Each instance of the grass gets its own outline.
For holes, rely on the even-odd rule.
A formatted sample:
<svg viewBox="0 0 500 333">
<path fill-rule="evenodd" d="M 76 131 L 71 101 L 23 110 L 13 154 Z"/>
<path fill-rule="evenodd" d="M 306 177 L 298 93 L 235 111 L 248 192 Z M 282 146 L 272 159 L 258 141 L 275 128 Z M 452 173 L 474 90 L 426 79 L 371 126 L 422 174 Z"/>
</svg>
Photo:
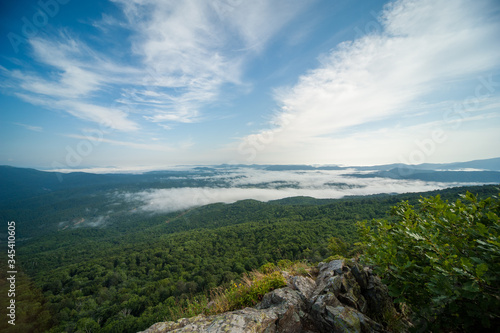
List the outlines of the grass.
<svg viewBox="0 0 500 333">
<path fill-rule="evenodd" d="M 262 266 L 259 270 L 255 270 L 244 274 L 239 281 L 233 282 L 227 287 L 219 287 L 210 291 L 209 296 L 205 295 L 199 295 L 189 299 L 185 300 L 181 303 L 169 308 L 169 316 L 165 319 L 169 321 L 192 317 L 200 314 L 213 315 L 244 308 L 244 307 L 253 306 L 260 302 L 265 294 L 275 289 L 285 287 L 287 284 L 286 279 L 281 272 L 285 271 L 292 275 L 299 275 L 313 277 L 317 273 L 314 267 L 309 266 L 304 262 L 292 262 L 289 260 L 281 260 L 276 264 L 272 263 L 268 263 Z"/>
<path fill-rule="evenodd" d="M 276 271 L 265 274 L 258 271 L 252 271 L 251 273 L 243 275 L 240 283 L 234 283 L 228 288 L 224 290 L 220 289 L 213 290 L 211 294 L 211 302 L 210 302 L 207 310 L 208 314 L 216 314 L 243 308 L 249 306 L 254 306 L 260 301 L 266 293 L 275 289 L 285 287 L 286 285 L 286 280 L 280 272 Z"/>
</svg>

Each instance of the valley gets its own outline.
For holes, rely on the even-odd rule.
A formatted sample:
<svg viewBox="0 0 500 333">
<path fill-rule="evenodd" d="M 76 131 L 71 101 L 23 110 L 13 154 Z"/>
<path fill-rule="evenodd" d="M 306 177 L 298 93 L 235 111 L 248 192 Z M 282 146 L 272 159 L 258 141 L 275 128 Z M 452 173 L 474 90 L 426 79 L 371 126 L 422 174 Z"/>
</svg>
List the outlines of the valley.
<svg viewBox="0 0 500 333">
<path fill-rule="evenodd" d="M 98 325 L 103 332 L 137 332 L 159 321 L 174 320 L 188 300 L 199 295 L 206 295 L 216 288 L 226 286 L 240 278 L 242 274 L 258 268 L 265 264 L 286 260 L 316 263 L 329 257 L 328 242 L 331 237 L 342 238 L 353 250 L 358 238 L 356 222 L 378 218 L 390 218 L 390 209 L 399 202 L 406 200 L 415 205 L 422 196 L 440 195 L 444 199 L 455 200 L 467 190 L 483 198 L 499 193 L 496 185 L 471 185 L 417 193 L 374 193 L 359 195 L 355 186 L 345 187 L 345 183 L 358 184 L 355 177 L 343 177 L 295 169 L 292 174 L 261 174 L 256 179 L 242 174 L 241 170 L 213 169 L 207 176 L 207 170 L 145 173 L 141 175 L 85 174 L 65 174 L 61 184 L 53 173 L 3 167 L 3 181 L 10 184 L 12 196 L 4 200 L 0 212 L 2 219 L 15 220 L 18 229 L 17 255 L 23 281 L 20 292 L 32 295 L 25 304 L 30 311 L 39 311 L 42 322 L 25 317 L 26 325 L 54 326 L 54 331 L 77 331 L 84 325 Z M 283 191 L 283 184 L 287 184 L 287 190 L 322 193 L 328 188 L 332 196 L 344 194 L 342 198 L 315 198 L 308 196 L 298 196 L 262 201 L 251 199 L 238 200 L 239 191 L 250 191 L 248 196 L 263 194 L 255 191 Z M 183 206 L 171 201 L 172 196 L 150 196 L 155 191 L 172 191 L 189 202 Z M 214 199 L 219 199 L 222 189 L 236 195 L 232 203 L 210 202 L 210 194 L 217 193 Z M 437 188 L 458 184 L 436 183 Z M 433 185 L 416 183 L 417 189 Z M 22 186 L 15 191 L 15 181 Z M 13 172 L 21 175 L 16 181 Z"/>
</svg>

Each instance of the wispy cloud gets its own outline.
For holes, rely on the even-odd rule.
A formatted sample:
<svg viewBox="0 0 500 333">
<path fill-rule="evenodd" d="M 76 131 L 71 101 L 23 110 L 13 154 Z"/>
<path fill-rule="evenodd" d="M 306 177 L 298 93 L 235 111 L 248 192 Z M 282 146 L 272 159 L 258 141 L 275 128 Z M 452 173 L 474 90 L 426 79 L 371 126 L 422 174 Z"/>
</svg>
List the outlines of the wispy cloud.
<svg viewBox="0 0 500 333">
<path fill-rule="evenodd" d="M 14 123 L 14 124 L 25 128 L 31 131 L 40 132 L 44 131 L 43 130 L 43 128 L 39 126 L 27 125 L 28 124 L 18 123 Z"/>
<path fill-rule="evenodd" d="M 9 80 L 12 93 L 30 103 L 67 112 L 74 116 L 93 122 L 102 123 L 120 131 L 133 131 L 139 129 L 141 121 L 169 124 L 197 122 L 203 119 L 202 108 L 219 100 L 223 86 L 241 84 L 244 63 L 263 49 L 271 38 L 307 5 L 282 0 L 276 1 L 207 1 L 115 0 L 125 19 L 103 13 L 101 20 L 90 23 L 104 34 L 121 29 L 130 35 L 128 40 L 120 45 L 120 50 L 109 49 L 114 45 L 98 48 L 85 41 L 85 36 L 78 37 L 69 30 L 63 30 L 57 35 L 41 35 L 29 40 L 33 57 L 39 66 L 25 66 L 21 69 L 2 70 Z M 133 117 L 138 113 L 143 117 Z"/>
<path fill-rule="evenodd" d="M 96 228 L 105 227 L 109 219 L 109 216 L 100 215 L 96 217 L 95 216 L 90 218 L 82 217 L 76 218 L 70 221 L 62 221 L 58 223 L 59 228 L 62 230 L 69 228 L 74 228 L 72 229 L 81 228 L 89 228 L 87 227 Z"/>
<path fill-rule="evenodd" d="M 133 51 L 142 58 L 150 76 L 151 85 L 137 90 L 135 101 L 140 102 L 140 98 L 162 103 L 162 108 L 157 107 L 147 119 L 154 122 L 192 122 L 199 119 L 201 106 L 216 102 L 224 85 L 237 85 L 241 83 L 242 67 L 247 59 L 260 51 L 267 43 L 272 36 L 306 5 L 281 1 L 210 1 L 179 1 L 141 0 L 131 1 L 115 0 L 122 8 L 128 20 L 129 27 L 134 33 L 132 45 Z"/>
<path fill-rule="evenodd" d="M 91 135 L 70 134 L 66 134 L 65 136 L 71 138 L 84 140 L 88 140 L 97 144 L 104 143 L 112 144 L 113 145 L 124 146 L 135 149 L 156 151 L 167 152 L 174 151 L 174 148 L 166 144 L 152 144 L 132 142 L 122 141 L 109 139 L 102 137 Z"/>
<path fill-rule="evenodd" d="M 380 31 L 340 45 L 329 53 L 321 57 L 319 67 L 304 74 L 294 86 L 276 90 L 275 96 L 280 108 L 270 125 L 271 129 L 243 138 L 243 146 L 252 147 L 260 134 L 269 139 L 259 149 L 256 161 L 265 162 L 275 160 L 278 155 L 283 162 L 306 162 L 311 156 L 332 155 L 352 162 L 350 155 L 372 154 L 374 148 L 369 139 L 359 141 L 354 138 L 362 134 L 354 127 L 373 124 L 369 131 L 384 130 L 378 121 L 397 118 L 409 113 L 419 102 L 437 92 L 452 102 L 456 98 L 449 88 L 499 68 L 500 43 L 492 43 L 500 33 L 500 24 L 497 17 L 491 17 L 491 8 L 499 9 L 492 0 L 483 2 L 432 0 L 415 1 L 411 0 L 400 0 L 387 5 L 380 18 Z M 385 127 L 386 135 L 392 143 L 391 149 L 378 149 L 375 161 L 380 162 L 394 161 L 397 155 L 406 151 L 416 136 L 405 136 L 393 135 L 392 128 Z M 470 95 L 474 95 L 475 83 L 470 84 Z"/>
<path fill-rule="evenodd" d="M 96 123 L 105 128 L 110 128 L 123 131 L 134 131 L 138 129 L 139 125 L 128 118 L 128 114 L 123 110 L 111 107 L 105 107 L 98 105 L 77 100 L 65 99 L 55 99 L 49 96 L 43 96 L 33 95 L 26 93 L 15 93 L 15 95 L 24 100 L 35 105 L 39 105 L 49 109 L 62 110 L 78 118 Z"/>
<path fill-rule="evenodd" d="M 33 38 L 29 42 L 33 49 L 34 59 L 46 67 L 46 71 L 22 70 L 16 69 L 3 71 L 10 82 L 11 93 L 32 104 L 51 109 L 64 111 L 78 118 L 97 123 L 101 125 L 122 131 L 133 131 L 138 129 L 139 125 L 134 121 L 128 118 L 128 114 L 123 104 L 110 102 L 105 105 L 94 100 L 102 91 L 119 82 L 131 81 L 133 76 L 137 75 L 138 71 L 127 66 L 119 66 L 106 59 L 106 57 L 89 48 L 86 44 L 72 37 L 64 32 L 52 39 L 40 38 Z"/>
</svg>

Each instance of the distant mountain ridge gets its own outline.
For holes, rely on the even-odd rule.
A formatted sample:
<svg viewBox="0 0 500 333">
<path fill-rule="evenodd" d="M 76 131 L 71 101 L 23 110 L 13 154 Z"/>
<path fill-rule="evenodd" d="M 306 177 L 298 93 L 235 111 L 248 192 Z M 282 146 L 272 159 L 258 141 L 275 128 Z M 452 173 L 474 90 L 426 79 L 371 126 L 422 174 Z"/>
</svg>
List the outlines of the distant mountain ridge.
<svg viewBox="0 0 500 333">
<path fill-rule="evenodd" d="M 415 165 L 400 163 L 366 166 L 319 166 L 317 167 L 309 165 L 274 165 L 264 166 L 264 169 L 271 171 L 281 171 L 304 170 L 335 170 L 356 169 L 361 171 L 380 170 L 389 170 L 399 168 L 403 169 L 426 170 L 452 170 L 475 169 L 490 171 L 500 171 L 500 157 L 488 159 L 476 160 L 464 162 L 440 163 L 426 163 Z"/>
<path fill-rule="evenodd" d="M 273 172 L 288 171 L 292 172 L 309 171 L 347 171 L 346 176 L 358 178 L 381 178 L 418 180 L 434 182 L 500 183 L 500 157 L 498 158 L 451 163 L 433 164 L 426 163 L 418 165 L 392 164 L 373 166 L 322 166 L 300 165 L 234 165 L 194 166 L 190 169 L 182 170 L 162 170 L 147 172 L 140 174 L 114 173 L 107 173 L 101 174 L 85 172 L 73 172 L 67 173 L 43 171 L 34 169 L 13 167 L 4 165 L 0 166 L 0 187 L 5 190 L 0 192 L 0 200 L 3 204 L 15 200 L 42 195 L 56 191 L 81 188 L 106 188 L 119 187 L 128 189 L 198 187 L 233 186 L 226 180 L 209 177 L 226 173 L 230 170 L 245 169 L 263 170 Z M 270 184 L 263 183 L 252 186 L 264 188 Z M 473 171 L 462 171 L 465 169 L 476 169 Z"/>
<path fill-rule="evenodd" d="M 406 169 L 403 173 L 400 168 L 395 168 L 387 171 L 379 171 L 367 174 L 350 174 L 349 176 L 360 178 L 372 178 L 377 177 L 395 179 L 407 179 L 438 182 L 460 182 L 483 183 L 500 183 L 500 172 L 496 171 L 439 171 L 419 169 Z"/>
</svg>

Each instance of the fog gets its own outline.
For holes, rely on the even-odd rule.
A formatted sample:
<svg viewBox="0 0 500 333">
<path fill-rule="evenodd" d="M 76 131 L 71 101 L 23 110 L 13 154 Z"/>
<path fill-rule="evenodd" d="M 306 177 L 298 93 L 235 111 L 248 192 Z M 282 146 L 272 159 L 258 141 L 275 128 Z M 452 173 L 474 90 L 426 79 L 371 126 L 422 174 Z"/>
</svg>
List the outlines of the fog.
<svg viewBox="0 0 500 333">
<path fill-rule="evenodd" d="M 270 171 L 247 168 L 241 168 L 214 174 L 209 173 L 205 176 L 195 176 L 199 179 L 208 178 L 216 180 L 213 187 L 194 187 L 147 190 L 133 193 L 129 192 L 120 194 L 124 199 L 138 204 L 138 210 L 149 212 L 172 212 L 213 203 L 232 203 L 240 200 L 251 199 L 266 201 L 298 196 L 306 196 L 323 199 L 330 198 L 340 198 L 353 195 L 367 195 L 383 193 L 400 193 L 428 191 L 456 186 L 469 185 L 465 183 L 426 182 L 418 180 L 401 180 L 382 178 L 356 178 L 343 175 L 354 172 L 351 170 L 343 170 L 283 171 Z M 226 184 L 221 186 L 216 184 Z"/>
<path fill-rule="evenodd" d="M 58 228 L 62 230 L 69 228 L 93 227 L 104 227 L 109 220 L 109 216 L 99 215 L 100 216 L 90 218 L 82 217 L 75 218 L 70 221 L 62 221 L 58 223 Z M 89 209 L 86 209 L 86 213 L 90 211 Z"/>
</svg>

